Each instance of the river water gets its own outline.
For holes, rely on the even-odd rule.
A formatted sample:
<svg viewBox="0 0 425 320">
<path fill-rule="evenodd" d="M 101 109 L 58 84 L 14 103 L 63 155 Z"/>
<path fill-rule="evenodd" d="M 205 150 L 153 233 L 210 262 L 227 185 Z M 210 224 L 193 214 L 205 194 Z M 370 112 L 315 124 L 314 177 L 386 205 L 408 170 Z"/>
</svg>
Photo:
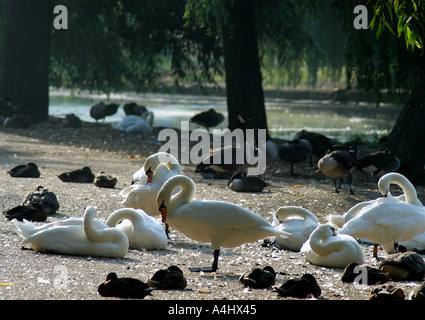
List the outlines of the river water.
<svg viewBox="0 0 425 320">
<path fill-rule="evenodd" d="M 334 101 L 314 100 L 266 99 L 266 109 L 270 134 L 274 138 L 292 139 L 294 133 L 303 129 L 323 133 L 330 137 L 337 138 L 341 143 L 351 139 L 358 134 L 366 139 L 373 139 L 388 134 L 393 126 L 401 108 L 390 104 L 376 107 L 374 103 L 338 103 Z M 137 94 L 126 93 L 109 95 L 109 101 L 118 103 L 122 106 L 128 102 L 136 102 L 145 106 L 154 113 L 154 126 L 163 127 L 180 128 L 181 121 L 187 121 L 196 113 L 212 108 L 224 114 L 226 119 L 218 128 L 227 128 L 227 115 L 226 98 L 222 96 L 205 96 L 155 93 Z M 49 115 L 57 117 L 63 117 L 71 112 L 78 116 L 82 121 L 95 122 L 89 115 L 90 107 L 99 101 L 108 102 L 108 97 L 104 95 L 98 95 L 85 93 L 75 94 L 65 91 L 50 91 Z M 124 108 L 120 107 L 115 115 L 106 118 L 105 123 L 116 124 L 125 117 Z M 197 128 L 195 124 L 191 124 L 191 129 Z"/>
</svg>

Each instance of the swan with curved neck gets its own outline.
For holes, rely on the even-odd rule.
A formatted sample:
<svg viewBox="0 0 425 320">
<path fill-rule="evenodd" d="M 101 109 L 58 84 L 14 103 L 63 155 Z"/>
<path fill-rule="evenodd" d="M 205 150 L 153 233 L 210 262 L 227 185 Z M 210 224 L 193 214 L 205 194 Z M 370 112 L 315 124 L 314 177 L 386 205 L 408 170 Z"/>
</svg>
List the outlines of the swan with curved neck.
<svg viewBox="0 0 425 320">
<path fill-rule="evenodd" d="M 420 206 L 423 206 L 421 202 L 419 201 L 415 187 L 413 185 L 406 177 L 398 173 L 392 172 L 386 174 L 379 179 L 378 184 L 378 188 L 381 194 L 385 196 L 391 196 L 390 189 L 390 184 L 396 184 L 402 188 L 404 195 L 404 200 L 408 203 Z M 398 200 L 402 200 L 401 196 Z"/>
<path fill-rule="evenodd" d="M 49 223 L 41 226 L 37 226 L 27 221 L 21 222 L 14 220 L 13 221 L 18 230 L 18 234 L 23 238 L 23 244 L 29 243 L 34 251 L 49 252 L 61 254 L 106 257 L 113 257 L 122 258 L 127 254 L 129 245 L 128 239 L 125 233 L 121 230 L 114 228 L 110 228 L 105 224 L 95 218 L 96 212 L 96 208 L 92 206 L 88 206 L 85 211 L 84 218 L 72 218 L 61 221 Z"/>
<path fill-rule="evenodd" d="M 147 176 L 147 184 L 137 183 L 133 184 L 121 190 L 120 195 L 124 197 L 123 206 L 137 209 L 141 209 L 146 213 L 151 216 L 159 215 L 158 207 L 156 205 L 156 198 L 158 193 L 164 182 L 174 175 L 182 174 L 182 170 L 180 165 L 176 158 L 170 154 L 165 152 L 159 152 L 148 157 L 145 162 L 143 167 L 136 172 L 133 176 L 133 180 L 135 176 L 141 177 L 142 175 Z"/>
<path fill-rule="evenodd" d="M 388 173 L 381 177 L 378 182 L 378 189 L 383 196 L 393 198 L 389 190 L 391 184 L 396 184 L 401 187 L 404 193 L 394 198 L 401 201 L 405 201 L 408 203 L 420 206 L 423 205 L 417 197 L 417 193 L 412 183 L 404 176 L 398 173 L 391 172 L 393 173 Z M 374 200 L 364 201 L 357 204 L 351 208 L 345 213 L 341 215 L 330 215 L 330 222 L 338 227 L 342 227 L 346 222 L 354 218 L 360 213 L 362 209 L 374 203 L 376 200 L 375 198 Z"/>
<path fill-rule="evenodd" d="M 280 235 L 287 236 L 286 232 L 276 230 L 269 222 L 254 213 L 235 204 L 227 202 L 206 200 L 198 201 L 193 200 L 196 191 L 196 187 L 193 181 L 189 177 L 182 175 L 176 175 L 165 182 L 158 194 L 157 200 L 157 204 L 162 216 L 162 221 L 167 223 L 172 227 L 194 240 L 199 242 L 210 243 L 214 251 L 214 260 L 211 268 L 202 270 L 214 273 L 218 268 L 218 260 L 221 247 L 233 248 L 249 242 L 253 242 L 264 237 Z M 174 191 L 180 187 L 181 189 L 178 193 L 173 195 Z"/>
<path fill-rule="evenodd" d="M 341 234 L 337 235 L 334 228 L 329 225 L 325 224 L 317 227 L 311 234 L 308 240 L 302 246 L 301 251 L 310 263 L 321 266 L 343 268 L 349 264 L 352 263 L 362 264 L 364 260 L 363 252 L 358 242 L 352 236 Z"/>
<path fill-rule="evenodd" d="M 277 247 L 288 249 L 299 252 L 303 244 L 309 237 L 312 232 L 316 229 L 319 224 L 317 217 L 308 210 L 300 206 L 283 206 L 273 213 L 273 221 L 272 225 L 278 230 L 284 231 L 290 233 L 290 236 L 285 238 L 278 236 L 275 237 L 275 243 Z"/>
<path fill-rule="evenodd" d="M 141 210 L 138 210 L 130 208 L 122 208 L 113 212 L 107 219 L 105 223 L 110 227 L 115 227 L 125 232 L 129 240 L 129 247 L 133 249 L 144 249 L 153 250 L 164 249 L 167 245 L 168 240 L 164 228 L 158 221 L 151 217 Z"/>
</svg>

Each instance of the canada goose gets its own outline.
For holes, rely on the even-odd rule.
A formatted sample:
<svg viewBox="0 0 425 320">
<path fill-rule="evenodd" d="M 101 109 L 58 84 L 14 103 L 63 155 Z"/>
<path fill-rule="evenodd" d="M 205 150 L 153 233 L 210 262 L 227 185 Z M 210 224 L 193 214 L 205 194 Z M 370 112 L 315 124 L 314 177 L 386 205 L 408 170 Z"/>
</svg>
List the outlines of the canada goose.
<svg viewBox="0 0 425 320">
<path fill-rule="evenodd" d="M 215 109 L 212 108 L 208 109 L 210 110 L 204 111 L 193 116 L 190 120 L 190 122 L 193 122 L 207 128 L 208 131 L 210 127 L 215 127 L 224 121 L 224 116 L 222 113 L 218 113 Z"/>
<path fill-rule="evenodd" d="M 341 184 L 342 178 L 346 178 L 349 185 L 350 194 L 354 194 L 352 187 L 352 170 L 356 167 L 358 167 L 358 161 L 351 151 L 349 152 L 338 150 L 329 153 L 324 156 L 319 160 L 318 165 L 319 170 L 325 175 L 332 179 L 334 183 L 336 193 L 340 193 L 338 189 Z M 339 178 L 339 185 L 337 185 L 337 181 Z"/>
<path fill-rule="evenodd" d="M 330 138 L 324 135 L 319 133 L 303 130 L 301 131 L 296 133 L 295 135 L 295 139 L 304 139 L 309 141 L 311 145 L 312 149 L 312 154 L 316 155 L 319 159 L 323 157 L 326 153 L 327 151 L 331 149 L 333 144 L 337 143 L 337 141 Z M 312 166 L 312 158 L 310 155 L 310 163 Z"/>
<path fill-rule="evenodd" d="M 95 176 L 89 167 L 84 167 L 81 169 L 77 169 L 72 171 L 68 171 L 58 175 L 59 179 L 64 182 L 86 183 L 93 183 Z"/>
<path fill-rule="evenodd" d="M 294 164 L 306 161 L 310 156 L 312 151 L 312 147 L 309 141 L 305 139 L 297 139 L 286 143 L 278 147 L 279 152 L 278 155 L 280 159 L 290 164 L 290 172 L 291 176 L 295 176 L 294 169 Z"/>
<path fill-rule="evenodd" d="M 238 280 L 246 287 L 257 289 L 270 288 L 275 284 L 276 272 L 271 266 L 267 266 L 263 268 L 255 268 L 251 271 L 244 274 Z"/>
<path fill-rule="evenodd" d="M 408 280 L 412 281 L 419 280 L 423 282 L 425 274 L 425 264 L 424 260 L 418 253 L 410 251 L 402 252 L 387 255 L 385 259 L 381 261 L 380 269 L 386 272 L 388 277 L 395 281 L 399 281 Z"/>
<path fill-rule="evenodd" d="M 18 165 L 6 172 L 12 177 L 36 178 L 40 177 L 40 172 L 36 164 L 32 162 L 27 163 L 29 164 L 23 165 Z"/>
<path fill-rule="evenodd" d="M 41 203 L 43 210 L 47 215 L 56 213 L 60 206 L 55 193 L 52 192 L 42 186 L 38 186 L 36 190 L 28 193 L 24 198 L 23 203 L 24 206 L 33 205 L 36 203 Z"/>
<path fill-rule="evenodd" d="M 277 290 L 279 296 L 284 297 L 306 298 L 311 297 L 318 298 L 321 294 L 321 289 L 316 280 L 314 276 L 310 274 L 304 274 L 303 276 L 295 278 L 289 279 L 284 282 L 278 287 L 276 287 L 276 292 Z"/>
<path fill-rule="evenodd" d="M 193 199 L 196 191 L 196 185 L 190 178 L 184 175 L 175 175 L 165 182 L 157 196 L 157 205 L 161 213 L 163 222 L 183 233 L 191 239 L 202 242 L 210 243 L 214 251 L 214 260 L 211 268 L 203 270 L 207 272 L 215 272 L 218 268 L 218 260 L 221 246 L 231 248 L 269 236 L 281 235 L 283 236 L 288 235 L 286 232 L 278 231 L 267 221 L 258 215 L 246 209 L 232 203 L 219 201 L 197 201 Z M 182 188 L 177 194 L 173 194 L 177 188 Z"/>
<path fill-rule="evenodd" d="M 128 298 L 137 299 L 142 299 L 151 294 L 152 288 L 145 283 L 137 279 L 133 278 L 118 278 L 117 273 L 112 272 L 107 275 L 105 282 L 101 283 L 98 287 L 98 292 L 101 296 L 106 297 Z"/>
<path fill-rule="evenodd" d="M 123 108 L 126 115 L 137 115 L 141 116 L 144 112 L 148 111 L 146 107 L 142 105 L 139 105 L 133 102 L 132 102 L 124 105 Z"/>
<path fill-rule="evenodd" d="M 166 269 L 162 269 L 155 272 L 153 276 L 148 280 L 148 285 L 153 288 L 160 290 L 179 289 L 184 289 L 187 285 L 187 281 L 181 269 L 174 265 Z"/>
<path fill-rule="evenodd" d="M 102 171 L 101 173 L 96 175 L 95 178 L 94 184 L 98 187 L 105 188 L 114 188 L 117 182 L 117 178 L 106 174 L 106 173 Z"/>
<path fill-rule="evenodd" d="M 248 175 L 242 172 L 232 175 L 228 183 L 232 191 L 241 192 L 260 192 L 268 185 L 263 179 L 258 176 Z"/>
<path fill-rule="evenodd" d="M 400 161 L 397 157 L 393 155 L 389 149 L 385 149 L 384 151 L 377 151 L 369 154 L 359 159 L 359 168 L 363 171 L 367 172 L 378 178 L 387 173 L 395 171 L 399 169 L 400 165 Z"/>
</svg>

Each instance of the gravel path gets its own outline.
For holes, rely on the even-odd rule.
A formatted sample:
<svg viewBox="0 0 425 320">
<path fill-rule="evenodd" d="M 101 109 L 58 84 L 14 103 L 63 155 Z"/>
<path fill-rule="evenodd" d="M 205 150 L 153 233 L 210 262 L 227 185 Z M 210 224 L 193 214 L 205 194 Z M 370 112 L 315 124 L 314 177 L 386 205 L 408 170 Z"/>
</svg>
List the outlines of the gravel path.
<svg viewBox="0 0 425 320">
<path fill-rule="evenodd" d="M 370 287 L 359 287 L 341 282 L 342 269 L 318 267 L 308 263 L 300 253 L 262 246 L 263 240 L 232 249 L 222 249 L 218 272 L 214 274 L 193 273 L 187 268 L 197 266 L 210 266 L 212 259 L 212 250 L 209 245 L 195 242 L 175 230 L 171 232 L 172 239 L 165 250 L 155 251 L 130 250 L 125 258 L 119 259 L 70 256 L 40 253 L 21 249 L 21 240 L 11 222 L 2 217 L 0 221 L 0 300 L 48 300 L 52 299 L 81 300 L 104 299 L 97 292 L 97 288 L 109 272 L 116 272 L 119 277 L 131 277 L 146 281 L 157 270 L 176 264 L 183 270 L 188 282 L 186 289 L 182 290 L 155 291 L 144 300 L 261 300 L 282 301 L 272 289 L 255 290 L 245 289 L 238 280 L 239 276 L 254 267 L 270 265 L 278 272 L 277 285 L 289 278 L 307 273 L 315 275 L 322 290 L 320 299 L 339 300 L 367 300 Z M 61 206 L 57 214 L 49 217 L 47 221 L 61 220 L 69 217 L 82 217 L 86 205 L 95 205 L 98 209 L 98 218 L 105 220 L 110 213 L 121 207 L 120 189 L 130 184 L 133 173 L 141 167 L 146 157 L 158 150 L 161 145 L 156 136 L 129 135 L 112 130 L 108 125 L 84 123 L 81 129 L 62 128 L 58 119 L 52 119 L 29 129 L 10 129 L 0 128 L 0 184 L 0 207 L 2 211 L 20 204 L 25 194 L 40 185 L 56 193 Z M 253 211 L 271 222 L 271 213 L 283 205 L 303 206 L 316 214 L 321 222 L 326 222 L 329 214 L 342 214 L 356 203 L 378 197 L 376 181 L 365 174 L 357 173 L 354 178 L 355 195 L 349 195 L 346 189 L 339 194 L 334 193 L 331 181 L 305 164 L 295 166 L 301 176 L 294 178 L 289 175 L 289 167 L 281 163 L 269 164 L 263 178 L 271 184 L 261 193 L 236 193 L 227 188 L 227 181 L 210 181 L 193 172 L 194 166 L 183 166 L 184 172 L 194 180 L 197 186 L 197 199 L 206 199 L 230 201 Z M 62 172 L 79 168 L 87 165 L 96 173 L 103 171 L 119 178 L 115 189 L 98 188 L 92 184 L 63 183 L 56 176 Z M 4 173 L 15 165 L 34 161 L 41 170 L 41 178 L 13 178 Z M 367 264 L 373 265 L 371 246 L 362 244 Z M 420 282 L 401 282 L 395 284 L 404 288 L 407 293 Z M 421 186 L 418 190 L 420 200 L 425 201 L 425 190 Z M 385 252 L 380 249 L 380 255 L 385 257 Z"/>
</svg>

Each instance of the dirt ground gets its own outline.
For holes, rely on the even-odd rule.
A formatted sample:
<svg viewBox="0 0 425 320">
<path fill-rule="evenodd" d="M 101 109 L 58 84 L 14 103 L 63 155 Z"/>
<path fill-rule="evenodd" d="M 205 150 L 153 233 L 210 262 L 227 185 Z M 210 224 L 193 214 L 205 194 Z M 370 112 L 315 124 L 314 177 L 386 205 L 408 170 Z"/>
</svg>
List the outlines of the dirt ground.
<svg viewBox="0 0 425 320">
<path fill-rule="evenodd" d="M 152 251 L 129 250 L 125 258 L 119 259 L 71 256 L 40 253 L 21 249 L 21 240 L 11 222 L 1 216 L 0 226 L 0 300 L 89 300 L 104 299 L 97 293 L 97 288 L 109 272 L 116 272 L 119 277 L 131 277 L 146 281 L 157 270 L 176 264 L 183 270 L 188 283 L 185 290 L 154 291 L 146 300 L 284 300 L 272 289 L 245 289 L 238 280 L 239 276 L 252 268 L 270 265 L 279 273 L 276 282 L 277 287 L 286 279 L 308 273 L 316 277 L 322 290 L 319 300 L 367 300 L 370 287 L 343 283 L 341 279 L 343 269 L 316 266 L 307 262 L 301 253 L 262 246 L 263 239 L 231 249 L 222 249 L 217 274 L 192 273 L 188 267 L 210 266 L 212 261 L 212 249 L 208 244 L 198 243 L 171 229 L 171 239 L 166 250 Z M 98 218 L 105 220 L 109 214 L 122 206 L 119 191 L 131 182 L 132 174 L 141 167 L 147 156 L 158 151 L 163 142 L 157 142 L 157 136 L 130 135 L 112 130 L 109 125 L 85 123 L 81 129 L 63 128 L 59 119 L 51 119 L 30 129 L 0 129 L 0 194 L 0 207 L 2 211 L 20 204 L 25 194 L 40 185 L 56 193 L 60 204 L 59 213 L 48 217 L 47 222 L 73 217 L 82 217 L 86 205 L 95 205 L 98 209 Z M 295 166 L 300 177 L 294 178 L 289 175 L 289 167 L 280 161 L 269 165 L 263 177 L 270 185 L 262 193 L 237 193 L 230 190 L 225 180 L 208 180 L 193 172 L 195 166 L 183 165 L 184 173 L 193 179 L 197 186 L 197 199 L 223 200 L 239 204 L 272 222 L 272 212 L 284 205 L 302 206 L 316 214 L 320 222 L 326 223 L 330 214 L 342 214 L 358 202 L 379 197 L 375 179 L 361 172 L 354 174 L 354 195 L 350 195 L 346 187 L 338 194 L 334 193 L 332 182 L 306 163 Z M 56 176 L 62 172 L 79 168 L 87 165 L 96 173 L 103 171 L 118 178 L 118 183 L 114 189 L 99 188 L 92 184 L 64 183 Z M 16 165 L 33 161 L 40 167 L 41 178 L 12 178 L 5 172 Z M 367 265 L 377 265 L 372 258 L 372 246 L 362 243 Z M 407 295 L 419 282 L 399 282 L 394 284 L 402 287 Z M 420 201 L 425 202 L 425 193 L 422 186 L 418 190 Z M 380 248 L 380 256 L 386 256 L 385 252 Z M 397 195 L 401 191 L 394 189 L 393 194 Z"/>
</svg>

